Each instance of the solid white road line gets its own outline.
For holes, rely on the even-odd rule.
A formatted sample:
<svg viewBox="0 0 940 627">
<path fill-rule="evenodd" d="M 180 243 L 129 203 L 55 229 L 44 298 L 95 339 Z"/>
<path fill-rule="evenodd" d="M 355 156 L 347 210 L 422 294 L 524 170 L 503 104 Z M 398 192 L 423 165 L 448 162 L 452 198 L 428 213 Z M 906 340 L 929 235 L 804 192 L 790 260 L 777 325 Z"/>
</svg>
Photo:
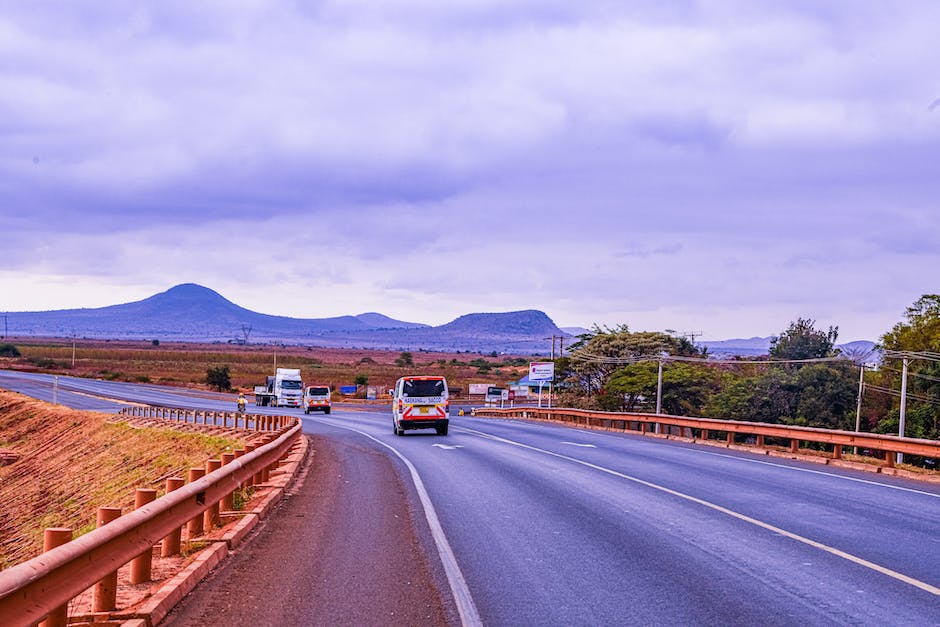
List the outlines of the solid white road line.
<svg viewBox="0 0 940 627">
<path fill-rule="evenodd" d="M 408 468 L 426 516 L 431 532 L 439 553 L 462 623 L 466 627 L 482 627 L 483 624 L 474 601 L 438 518 L 434 507 L 421 478 L 413 464 L 399 451 L 394 447 L 363 431 L 352 427 L 321 419 L 326 424 L 355 432 L 392 451 Z"/>
<path fill-rule="evenodd" d="M 571 462 L 645 486 L 703 506 L 756 526 L 805 544 L 839 557 L 940 597 L 940 588 L 840 550 L 729 509 L 693 496 L 607 468 L 575 458 L 465 427 L 458 430 L 488 439 L 551 456 Z"/>
<path fill-rule="evenodd" d="M 935 498 L 940 498 L 940 494 L 881 482 L 857 478 L 834 473 L 777 463 L 745 457 L 748 453 L 743 451 L 741 456 L 722 453 L 700 449 L 707 448 L 707 444 L 694 447 L 681 447 L 685 450 L 700 454 L 726 458 L 756 464 L 760 464 L 793 471 L 820 475 L 848 481 L 870 485 L 905 492 L 918 494 Z M 611 435 L 620 435 L 616 432 L 597 432 L 585 430 L 584 437 L 602 438 Z M 658 440 L 641 441 L 642 444 L 653 446 L 667 441 Z M 505 419 L 504 422 L 510 422 L 521 425 L 532 425 L 532 422 Z M 639 435 L 639 433 L 633 434 L 626 431 L 626 435 Z M 574 427 L 560 426 L 569 429 Z"/>
</svg>

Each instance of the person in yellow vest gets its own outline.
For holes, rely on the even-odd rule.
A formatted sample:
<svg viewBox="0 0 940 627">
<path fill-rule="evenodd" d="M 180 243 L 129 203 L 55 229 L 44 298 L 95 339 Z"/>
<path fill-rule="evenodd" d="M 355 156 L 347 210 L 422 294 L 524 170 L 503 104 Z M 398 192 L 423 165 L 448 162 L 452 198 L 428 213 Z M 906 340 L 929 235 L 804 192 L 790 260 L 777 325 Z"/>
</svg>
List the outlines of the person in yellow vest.
<svg viewBox="0 0 940 627">
<path fill-rule="evenodd" d="M 247 402 L 243 393 L 240 393 L 236 402 L 237 404 L 238 411 L 244 413 L 246 409 L 246 402 Z"/>
</svg>

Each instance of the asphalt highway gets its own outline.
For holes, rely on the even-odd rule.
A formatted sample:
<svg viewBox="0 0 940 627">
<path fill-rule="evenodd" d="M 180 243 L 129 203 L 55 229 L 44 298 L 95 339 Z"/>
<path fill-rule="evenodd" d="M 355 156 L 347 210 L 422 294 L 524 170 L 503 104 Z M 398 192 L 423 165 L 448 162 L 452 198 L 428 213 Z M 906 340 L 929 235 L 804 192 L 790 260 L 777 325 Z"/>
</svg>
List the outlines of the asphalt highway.
<svg viewBox="0 0 940 627">
<path fill-rule="evenodd" d="M 330 416 L 283 410 L 303 417 L 305 432 L 343 450 L 387 457 L 404 487 L 418 537 L 432 538 L 423 545 L 466 624 L 509 625 L 739 624 L 744 625 L 940 625 L 940 489 L 937 485 L 635 435 L 580 430 L 562 426 L 452 415 L 450 435 L 442 438 L 430 431 L 394 436 L 387 410 L 350 411 L 336 406 Z M 164 388 L 105 382 L 65 382 L 59 377 L 59 402 L 91 402 L 96 394 L 109 399 L 158 398 L 209 410 L 226 399 Z M 0 372 L 0 386 L 39 396 L 42 382 Z M 361 504 L 362 516 L 371 515 L 368 502 Z"/>
</svg>

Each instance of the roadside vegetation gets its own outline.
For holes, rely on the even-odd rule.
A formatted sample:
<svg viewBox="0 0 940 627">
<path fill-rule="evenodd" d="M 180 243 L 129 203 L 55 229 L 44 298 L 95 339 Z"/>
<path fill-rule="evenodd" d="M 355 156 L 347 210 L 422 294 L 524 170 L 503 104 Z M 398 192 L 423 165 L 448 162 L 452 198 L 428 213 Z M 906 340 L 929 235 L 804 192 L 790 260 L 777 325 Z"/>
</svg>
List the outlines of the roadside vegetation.
<svg viewBox="0 0 940 627">
<path fill-rule="evenodd" d="M 886 357 L 878 364 L 876 354 L 843 354 L 835 347 L 839 328 L 817 329 L 814 320 L 799 318 L 772 339 L 769 355 L 758 358 L 740 358 L 728 361 L 706 360 L 708 354 L 685 338 L 660 332 L 631 332 L 627 326 L 594 329 L 573 345 L 568 356 L 556 360 L 556 380 L 560 381 L 559 405 L 610 411 L 654 412 L 656 408 L 659 362 L 663 362 L 661 412 L 670 414 L 848 430 L 855 429 L 857 416 L 860 430 L 891 434 L 899 433 L 901 365 L 904 353 L 908 355 L 908 390 L 905 436 L 940 440 L 940 295 L 925 295 L 908 308 L 903 319 L 881 337 L 878 346 Z M 866 363 L 862 411 L 857 415 L 860 368 Z M 936 461 L 913 458 L 910 462 L 932 466 Z"/>
<path fill-rule="evenodd" d="M 206 460 L 243 445 L 242 441 L 234 437 L 182 431 L 171 428 L 153 428 L 123 421 L 118 417 L 100 413 L 73 410 L 39 401 L 14 393 L 0 391 L 0 447 L 9 463 L 0 467 L 0 563 L 0 570 L 41 553 L 43 528 L 60 526 L 72 528 L 76 537 L 94 529 L 97 507 L 116 506 L 127 512 L 133 509 L 135 488 L 154 488 L 162 495 L 166 476 L 184 475 L 191 466 L 204 466 Z"/>
</svg>

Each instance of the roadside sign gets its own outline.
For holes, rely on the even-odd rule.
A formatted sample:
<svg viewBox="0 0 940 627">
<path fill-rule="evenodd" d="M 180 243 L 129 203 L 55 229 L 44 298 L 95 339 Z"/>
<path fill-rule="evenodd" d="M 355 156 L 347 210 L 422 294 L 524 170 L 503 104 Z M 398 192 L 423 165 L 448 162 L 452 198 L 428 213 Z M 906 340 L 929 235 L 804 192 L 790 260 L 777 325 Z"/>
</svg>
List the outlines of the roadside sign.
<svg viewBox="0 0 940 627">
<path fill-rule="evenodd" d="M 554 362 L 530 362 L 529 377 L 529 381 L 552 381 L 554 378 Z"/>
<path fill-rule="evenodd" d="M 488 383 L 470 383 L 468 393 L 471 395 L 483 395 L 487 393 L 488 387 L 491 385 Z"/>
</svg>

